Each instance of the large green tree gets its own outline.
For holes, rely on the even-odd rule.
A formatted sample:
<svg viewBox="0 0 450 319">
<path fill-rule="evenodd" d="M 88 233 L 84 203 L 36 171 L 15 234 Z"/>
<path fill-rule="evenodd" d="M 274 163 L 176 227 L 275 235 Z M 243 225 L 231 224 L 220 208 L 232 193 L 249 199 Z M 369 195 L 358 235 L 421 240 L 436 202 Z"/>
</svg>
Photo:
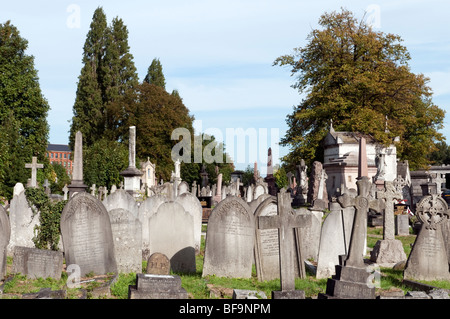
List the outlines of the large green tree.
<svg viewBox="0 0 450 319">
<path fill-rule="evenodd" d="M 160 60 L 155 58 L 156 59 L 153 59 L 151 64 L 148 69 L 147 73 L 144 79 L 144 82 L 151 84 L 153 84 L 161 87 L 165 89 L 166 83 L 165 78 Z"/>
<path fill-rule="evenodd" d="M 303 157 L 308 163 L 321 158 L 323 151 L 320 144 L 330 128 L 331 120 L 336 131 L 352 131 L 368 134 L 381 144 L 389 145 L 396 136 L 400 136 L 400 141 L 397 145 L 398 156 L 403 159 L 408 159 L 412 169 L 422 167 L 428 164 L 427 154 L 435 148 L 435 142 L 443 139 L 442 134 L 438 132 L 442 127 L 444 111 L 432 103 L 432 92 L 428 85 L 429 79 L 422 74 L 415 74 L 411 72 L 409 64 L 410 56 L 400 36 L 374 31 L 363 19 L 358 21 L 350 11 L 343 9 L 339 12 L 325 13 L 319 20 L 320 29 L 313 29 L 309 35 L 305 46 L 294 49 L 294 53 L 276 58 L 274 65 L 289 66 L 297 81 L 293 86 L 303 97 L 300 103 L 287 118 L 288 130 L 280 144 L 291 147 L 290 153 L 283 160 L 292 165 L 298 164 Z"/>
<path fill-rule="evenodd" d="M 117 17 L 113 19 L 111 25 L 107 26 L 107 20 L 104 10 L 100 7 L 95 10 L 83 50 L 83 67 L 80 74 L 73 112 L 72 124 L 70 130 L 70 144 L 73 145 L 75 135 L 78 130 L 82 132 L 84 145 L 88 147 L 93 145 L 95 141 L 105 137 L 112 139 L 118 139 L 116 131 L 122 123 L 123 110 L 120 105 L 120 101 L 128 90 L 138 85 L 138 78 L 128 42 L 128 31 L 122 20 Z"/>
<path fill-rule="evenodd" d="M 49 129 L 47 118 L 49 106 L 41 91 L 37 71 L 34 66 L 34 57 L 25 53 L 28 46 L 28 41 L 20 36 L 18 29 L 8 21 L 0 26 L 0 160 L 0 196 L 11 198 L 14 185 L 18 182 L 25 183 L 30 175 L 30 170 L 25 168 L 25 164 L 31 161 L 32 156 L 36 156 L 40 162 L 45 160 Z"/>
</svg>

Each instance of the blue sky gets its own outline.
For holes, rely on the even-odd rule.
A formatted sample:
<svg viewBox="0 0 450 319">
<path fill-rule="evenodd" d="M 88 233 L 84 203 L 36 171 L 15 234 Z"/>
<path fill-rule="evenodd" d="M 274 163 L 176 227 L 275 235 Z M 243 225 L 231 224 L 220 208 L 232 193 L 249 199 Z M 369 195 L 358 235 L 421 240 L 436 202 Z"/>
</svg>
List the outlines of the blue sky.
<svg viewBox="0 0 450 319">
<path fill-rule="evenodd" d="M 361 19 L 367 10 L 366 16 L 377 30 L 400 35 L 411 55 L 410 67 L 414 73 L 422 73 L 429 77 L 434 94 L 433 102 L 445 110 L 450 111 L 450 18 L 450 3 L 444 0 L 412 1 L 355 1 L 320 0 L 316 1 L 274 0 L 240 0 L 216 1 L 212 0 L 168 1 L 83 1 L 71 0 L 19 1 L 3 1 L 0 11 L 0 24 L 10 20 L 29 42 L 28 54 L 33 55 L 42 91 L 51 108 L 48 118 L 50 129 L 50 143 L 67 144 L 78 77 L 81 69 L 82 49 L 95 8 L 102 5 L 109 23 L 116 16 L 122 18 L 129 31 L 129 44 L 139 76 L 142 81 L 153 58 L 159 58 L 163 66 L 168 92 L 177 88 L 186 106 L 198 121 L 197 126 L 223 135 L 226 145 L 235 145 L 235 150 L 227 150 L 235 156 L 236 168 L 243 169 L 257 160 L 263 177 L 267 160 L 267 148 L 287 131 L 286 116 L 301 99 L 297 92 L 289 86 L 295 82 L 288 69 L 271 65 L 278 56 L 291 53 L 293 48 L 305 45 L 307 36 L 316 26 L 320 15 L 344 7 L 352 11 Z M 238 161 L 236 156 L 244 149 L 254 147 L 255 141 L 247 140 L 247 146 L 239 148 L 239 141 L 227 142 L 226 129 L 239 129 L 256 132 L 257 154 L 247 154 Z M 274 144 L 274 163 L 278 163 L 278 157 L 285 155 L 289 149 Z M 443 135 L 450 137 L 447 113 Z"/>
</svg>

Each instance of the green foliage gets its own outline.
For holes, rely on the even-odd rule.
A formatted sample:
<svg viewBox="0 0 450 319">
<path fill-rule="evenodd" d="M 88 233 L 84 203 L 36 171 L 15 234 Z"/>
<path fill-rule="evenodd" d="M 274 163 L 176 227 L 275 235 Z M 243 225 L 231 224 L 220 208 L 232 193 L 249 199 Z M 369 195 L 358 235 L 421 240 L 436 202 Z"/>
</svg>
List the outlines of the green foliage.
<svg viewBox="0 0 450 319">
<path fill-rule="evenodd" d="M 0 143 L 0 195 L 8 199 L 12 198 L 12 189 L 17 182 L 26 183 L 29 175 L 24 165 L 31 160 L 31 156 L 37 156 L 40 162 L 44 161 L 49 129 L 46 118 L 49 108 L 48 103 L 42 94 L 39 84 L 37 71 L 34 67 L 34 57 L 25 53 L 28 47 L 28 41 L 22 38 L 17 28 L 8 21 L 0 26 L 0 139 L 3 143 Z"/>
<path fill-rule="evenodd" d="M 34 213 L 40 212 L 40 224 L 36 226 L 37 233 L 33 240 L 36 248 L 43 249 L 58 250 L 58 246 L 60 235 L 60 220 L 62 211 L 67 201 L 63 201 L 52 203 L 42 188 L 26 188 L 25 192 L 28 202 Z"/>
<path fill-rule="evenodd" d="M 60 164 L 56 163 L 52 163 L 51 166 L 53 171 L 51 181 L 52 181 L 51 186 L 51 190 L 52 194 L 62 194 L 62 189 L 63 189 L 65 185 L 69 185 L 71 181 L 70 177 L 67 173 L 66 168 Z"/>
<path fill-rule="evenodd" d="M 79 79 L 75 103 L 73 109 L 74 114 L 70 131 L 70 145 L 73 146 L 76 132 L 81 131 L 83 135 L 83 145 L 88 147 L 103 137 L 117 139 L 116 129 L 122 124 L 123 108 L 116 110 L 126 91 L 138 84 L 138 78 L 132 56 L 129 52 L 128 37 L 128 31 L 122 20 L 117 17 L 112 20 L 111 26 L 107 26 L 107 20 L 104 10 L 100 7 L 95 10 L 88 34 L 85 42 L 83 56 L 83 66 Z"/>
<path fill-rule="evenodd" d="M 436 143 L 436 150 L 428 155 L 428 158 L 430 162 L 430 164 L 435 165 L 441 165 L 445 164 L 446 165 L 450 164 L 450 147 L 443 141 L 441 142 Z"/>
<path fill-rule="evenodd" d="M 113 184 L 118 186 L 122 180 L 120 172 L 126 169 L 128 165 L 128 149 L 124 144 L 106 139 L 97 140 L 91 147 L 85 149 L 83 158 L 84 180 L 87 185 L 95 184 L 98 186 L 106 186 L 109 190 Z"/>
<path fill-rule="evenodd" d="M 165 77 L 163 73 L 162 66 L 160 60 L 155 58 L 156 59 L 153 59 L 151 64 L 148 69 L 147 74 L 144 79 L 144 82 L 162 87 L 164 90 L 166 84 Z M 176 93 L 172 92 L 173 95 L 175 95 L 179 92 Z"/>
<path fill-rule="evenodd" d="M 249 165 L 248 165 L 244 171 L 242 183 L 245 185 L 243 186 L 247 186 L 251 184 L 255 183 L 254 176 L 254 168 Z"/>
<path fill-rule="evenodd" d="M 274 174 L 275 182 L 278 189 L 286 188 L 289 186 L 289 182 L 286 173 L 285 169 L 282 165 Z"/>
<path fill-rule="evenodd" d="M 364 21 L 358 21 L 350 11 L 342 9 L 341 12 L 324 13 L 319 20 L 320 29 L 312 30 L 307 39 L 308 43 L 303 47 L 294 49 L 294 54 L 282 56 L 275 60 L 274 65 L 290 66 L 297 81 L 292 87 L 305 96 L 302 101 L 287 118 L 288 130 L 280 144 L 290 146 L 292 150 L 283 160 L 289 164 L 298 163 L 302 157 L 310 164 L 319 158 L 323 150 L 321 143 L 329 129 L 331 120 L 336 131 L 350 131 L 368 134 L 381 144 L 389 145 L 395 137 L 400 136 L 400 141 L 397 145 L 398 156 L 402 159 L 408 159 L 412 169 L 423 167 L 428 164 L 427 154 L 434 149 L 434 142 L 443 139 L 442 134 L 437 131 L 442 128 L 444 112 L 431 101 L 432 92 L 428 85 L 429 79 L 420 74 L 416 75 L 411 72 L 408 63 L 410 56 L 406 48 L 401 44 L 402 40 L 398 35 L 376 32 Z M 386 116 L 389 131 L 386 131 Z"/>
</svg>

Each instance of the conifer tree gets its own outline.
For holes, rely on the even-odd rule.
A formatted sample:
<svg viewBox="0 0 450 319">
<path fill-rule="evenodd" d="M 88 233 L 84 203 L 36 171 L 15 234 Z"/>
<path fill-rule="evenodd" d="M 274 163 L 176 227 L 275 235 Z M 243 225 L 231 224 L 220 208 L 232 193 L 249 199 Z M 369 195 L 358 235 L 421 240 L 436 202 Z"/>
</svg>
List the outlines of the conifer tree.
<svg viewBox="0 0 450 319">
<path fill-rule="evenodd" d="M 26 183 L 30 171 L 25 168 L 25 163 L 31 161 L 32 156 L 37 156 L 39 161 L 45 160 L 49 129 L 47 121 L 49 106 L 41 91 L 38 79 L 37 71 L 34 67 L 34 57 L 25 53 L 28 46 L 28 41 L 20 36 L 18 29 L 8 21 L 0 26 L 0 151 L 0 195 L 10 199 L 12 193 L 12 189 L 17 182 Z"/>
<path fill-rule="evenodd" d="M 161 64 L 160 60 L 155 58 L 152 62 L 148 69 L 147 75 L 146 76 L 144 80 L 144 82 L 162 87 L 164 90 L 165 88 L 166 83 L 162 68 L 162 64 Z"/>
</svg>

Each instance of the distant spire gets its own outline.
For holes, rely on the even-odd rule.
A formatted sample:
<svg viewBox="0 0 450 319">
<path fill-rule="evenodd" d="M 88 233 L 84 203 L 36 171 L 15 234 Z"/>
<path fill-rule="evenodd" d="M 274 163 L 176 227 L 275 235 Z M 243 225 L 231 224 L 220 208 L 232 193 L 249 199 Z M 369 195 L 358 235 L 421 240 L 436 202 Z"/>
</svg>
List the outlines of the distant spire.
<svg viewBox="0 0 450 319">
<path fill-rule="evenodd" d="M 335 131 L 333 127 L 333 119 L 330 119 L 330 133 L 334 133 Z"/>
</svg>

